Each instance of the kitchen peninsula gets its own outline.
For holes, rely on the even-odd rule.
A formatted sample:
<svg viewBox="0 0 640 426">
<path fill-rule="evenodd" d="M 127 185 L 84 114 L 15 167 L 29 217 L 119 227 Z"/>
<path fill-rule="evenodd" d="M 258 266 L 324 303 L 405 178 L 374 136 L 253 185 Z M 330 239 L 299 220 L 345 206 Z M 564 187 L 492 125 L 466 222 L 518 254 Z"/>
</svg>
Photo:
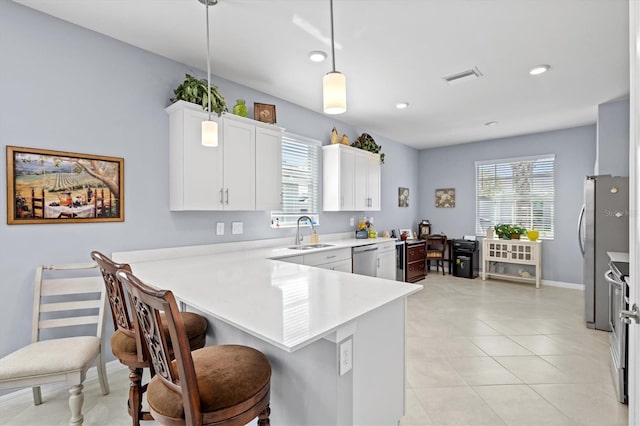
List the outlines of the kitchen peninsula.
<svg viewBox="0 0 640 426">
<path fill-rule="evenodd" d="M 233 243 L 114 253 L 114 260 L 131 264 L 134 274 L 152 285 L 171 290 L 183 306 L 205 315 L 209 321 L 207 344 L 237 343 L 253 347 L 265 353 L 272 365 L 271 402 L 273 424 L 290 425 L 384 425 L 397 424 L 404 413 L 405 396 L 405 329 L 406 297 L 420 290 L 422 286 L 323 269 L 277 260 L 301 253 L 282 244 L 283 239 L 255 242 Z M 309 250 L 305 252 L 370 244 L 382 239 L 363 240 L 341 239 L 329 242 L 331 247 Z"/>
</svg>

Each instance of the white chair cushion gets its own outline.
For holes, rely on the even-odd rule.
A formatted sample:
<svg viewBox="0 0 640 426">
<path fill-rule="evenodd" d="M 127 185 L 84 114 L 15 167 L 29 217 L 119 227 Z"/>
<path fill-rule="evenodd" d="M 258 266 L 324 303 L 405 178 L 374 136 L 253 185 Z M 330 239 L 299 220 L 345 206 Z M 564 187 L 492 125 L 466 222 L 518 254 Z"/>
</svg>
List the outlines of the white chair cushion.
<svg viewBox="0 0 640 426">
<path fill-rule="evenodd" d="M 74 372 L 85 369 L 92 363 L 99 351 L 100 341 L 96 336 L 78 336 L 73 337 L 47 340 L 36 342 L 22 348 L 6 356 L 0 360 L 0 382 L 32 377 Z"/>
</svg>

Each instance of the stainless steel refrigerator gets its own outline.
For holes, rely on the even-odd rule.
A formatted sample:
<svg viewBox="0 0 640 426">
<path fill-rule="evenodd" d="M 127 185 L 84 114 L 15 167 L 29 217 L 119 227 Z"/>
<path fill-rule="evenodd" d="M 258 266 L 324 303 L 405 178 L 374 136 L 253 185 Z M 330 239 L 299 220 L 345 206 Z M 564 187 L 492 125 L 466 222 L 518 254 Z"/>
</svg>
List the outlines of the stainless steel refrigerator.
<svg viewBox="0 0 640 426">
<path fill-rule="evenodd" d="M 584 204 L 579 218 L 578 229 L 578 240 L 584 258 L 583 267 L 583 280 L 585 288 L 585 318 L 587 327 L 610 332 L 609 319 L 609 291 L 608 284 L 605 278 L 605 273 L 608 269 L 609 259 L 607 252 L 628 252 L 629 246 L 629 182 L 628 177 L 614 177 L 608 176 L 588 176 L 585 181 L 584 188 Z"/>
</svg>

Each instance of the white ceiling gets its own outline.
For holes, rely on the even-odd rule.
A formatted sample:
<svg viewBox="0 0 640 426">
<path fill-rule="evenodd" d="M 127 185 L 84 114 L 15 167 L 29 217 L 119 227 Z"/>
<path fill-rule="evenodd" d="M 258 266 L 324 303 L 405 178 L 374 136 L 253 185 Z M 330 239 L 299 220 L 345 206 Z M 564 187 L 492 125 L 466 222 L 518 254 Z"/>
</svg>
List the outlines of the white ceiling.
<svg viewBox="0 0 640 426">
<path fill-rule="evenodd" d="M 348 112 L 335 118 L 417 149 L 551 130 L 595 123 L 598 104 L 626 96 L 629 92 L 628 37 L 628 0 L 334 0 L 336 68 L 347 76 Z M 321 83 L 323 75 L 331 69 L 330 57 L 323 63 L 311 63 L 306 56 L 311 50 L 323 50 L 330 54 L 330 25 L 329 0 L 221 0 L 212 9 L 212 73 L 321 113 L 322 106 Z M 205 10 L 197 0 L 16 0 L 13 1 L 202 70 L 206 70 Z M 449 86 L 441 78 L 475 67 L 484 75 L 480 79 Z M 550 64 L 552 70 L 535 78 L 527 73 L 536 64 Z M 405 101 L 411 104 L 406 110 L 397 110 L 394 104 Z M 484 126 L 488 121 L 499 121 L 496 126 Z"/>
</svg>

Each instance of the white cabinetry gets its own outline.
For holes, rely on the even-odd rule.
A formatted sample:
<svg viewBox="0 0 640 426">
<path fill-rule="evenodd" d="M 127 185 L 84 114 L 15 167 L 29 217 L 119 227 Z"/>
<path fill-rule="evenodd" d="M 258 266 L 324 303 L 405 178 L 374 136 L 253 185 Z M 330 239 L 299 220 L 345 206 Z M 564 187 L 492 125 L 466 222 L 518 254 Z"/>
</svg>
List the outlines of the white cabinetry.
<svg viewBox="0 0 640 426">
<path fill-rule="evenodd" d="M 323 154 L 323 211 L 367 211 L 380 210 L 380 156 L 363 150 L 340 144 L 322 146 Z"/>
<path fill-rule="evenodd" d="M 395 253 L 396 255 L 395 246 L 396 246 L 395 241 L 386 242 L 378 244 L 377 265 L 377 270 L 376 277 L 393 280 L 396 280 L 396 262 Z"/>
<path fill-rule="evenodd" d="M 211 118 L 219 123 L 219 146 L 214 148 L 201 146 L 201 122 L 209 116 L 198 105 L 180 101 L 169 106 L 166 110 L 170 117 L 170 210 L 268 210 L 280 208 L 281 198 L 281 141 L 282 129 L 252 120 L 224 113 L 219 119 L 215 114 Z"/>
<path fill-rule="evenodd" d="M 351 273 L 352 269 L 351 248 L 339 248 L 341 249 L 330 250 L 307 254 L 304 255 L 304 265 L 313 266 L 321 268 L 341 271 Z"/>
<path fill-rule="evenodd" d="M 531 242 L 532 241 L 509 240 L 485 239 L 483 242 L 482 261 L 483 266 L 482 279 L 492 276 L 499 278 L 521 280 L 536 283 L 536 287 L 539 288 L 541 277 L 541 241 Z M 520 273 L 506 273 L 500 269 L 499 263 L 530 265 L 534 266 L 534 275 L 532 276 L 524 270 Z"/>
</svg>

